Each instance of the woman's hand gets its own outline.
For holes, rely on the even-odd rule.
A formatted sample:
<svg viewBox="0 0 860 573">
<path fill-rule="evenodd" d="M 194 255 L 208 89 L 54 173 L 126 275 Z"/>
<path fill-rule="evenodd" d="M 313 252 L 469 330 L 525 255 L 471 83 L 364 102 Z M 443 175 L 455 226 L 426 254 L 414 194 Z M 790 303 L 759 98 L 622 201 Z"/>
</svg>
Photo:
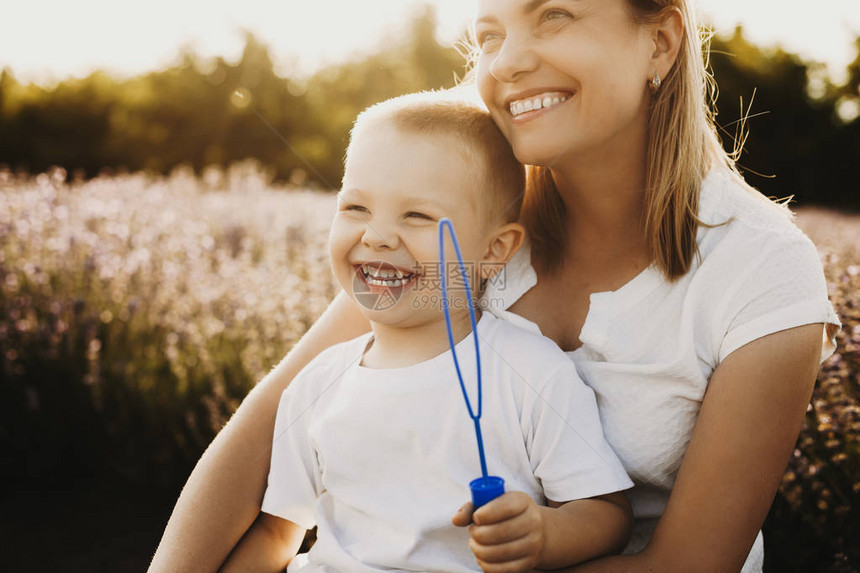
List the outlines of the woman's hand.
<svg viewBox="0 0 860 573">
<path fill-rule="evenodd" d="M 545 540 L 543 515 L 533 498 L 524 492 L 508 492 L 474 511 L 471 502 L 463 506 L 451 520 L 457 526 L 470 525 L 469 530 L 470 536 L 469 545 L 475 556 L 478 564 L 485 573 L 527 572 L 539 565 Z"/>
</svg>

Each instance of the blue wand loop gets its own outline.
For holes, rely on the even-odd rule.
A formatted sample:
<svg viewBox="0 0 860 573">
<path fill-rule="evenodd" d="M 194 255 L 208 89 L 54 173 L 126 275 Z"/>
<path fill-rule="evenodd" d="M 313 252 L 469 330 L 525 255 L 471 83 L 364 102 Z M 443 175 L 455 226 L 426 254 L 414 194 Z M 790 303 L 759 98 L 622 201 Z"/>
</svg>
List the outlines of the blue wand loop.
<svg viewBox="0 0 860 573">
<path fill-rule="evenodd" d="M 447 333 L 457 375 L 469 415 L 474 422 L 482 476 L 469 482 L 474 508 L 476 509 L 504 493 L 504 481 L 501 477 L 488 475 L 480 423 L 482 412 L 482 377 L 477 324 L 469 280 L 452 223 L 449 218 L 442 218 L 438 223 L 442 284 L 442 305 L 446 323 Z M 477 365 L 477 414 L 473 409 L 466 390 L 456 351 L 450 316 L 447 283 L 447 274 L 444 244 L 444 233 L 446 226 L 449 231 L 466 291 Z"/>
</svg>

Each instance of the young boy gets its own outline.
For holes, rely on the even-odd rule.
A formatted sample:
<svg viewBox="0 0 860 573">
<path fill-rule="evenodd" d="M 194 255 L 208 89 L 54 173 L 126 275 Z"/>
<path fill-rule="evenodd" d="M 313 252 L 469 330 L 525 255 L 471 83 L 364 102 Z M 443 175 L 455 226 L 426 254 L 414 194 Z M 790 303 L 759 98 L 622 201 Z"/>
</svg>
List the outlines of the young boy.
<svg viewBox="0 0 860 573">
<path fill-rule="evenodd" d="M 318 525 L 318 539 L 303 564 L 291 563 L 289 571 L 506 571 L 561 567 L 618 550 L 626 543 L 632 515 L 621 491 L 633 485 L 603 437 L 593 392 L 581 382 L 571 361 L 552 341 L 482 312 L 474 334 L 466 306 L 475 294 L 459 289 L 456 265 L 439 266 L 437 223 L 442 216 L 452 219 L 473 286 L 493 276 L 520 246 L 525 232 L 517 222 L 524 182 L 523 170 L 488 114 L 477 105 L 434 92 L 392 99 L 363 112 L 356 121 L 347 154 L 345 174 L 329 241 L 333 274 L 371 322 L 372 332 L 324 351 L 299 374 L 283 394 L 277 414 L 269 479 L 259 518 L 228 559 L 224 571 L 282 570 L 295 554 L 305 530 Z M 468 416 L 448 345 L 441 299 L 440 272 L 448 273 L 451 317 L 461 371 L 475 409 L 476 369 L 473 335 L 479 339 L 483 382 L 483 439 L 490 473 L 505 478 L 507 493 L 475 511 L 471 528 L 455 527 L 450 516 L 469 496 L 468 482 L 481 475 L 472 419 Z M 452 520 L 460 526 L 469 521 L 461 513 Z M 452 248 L 445 260 L 456 261 Z"/>
</svg>

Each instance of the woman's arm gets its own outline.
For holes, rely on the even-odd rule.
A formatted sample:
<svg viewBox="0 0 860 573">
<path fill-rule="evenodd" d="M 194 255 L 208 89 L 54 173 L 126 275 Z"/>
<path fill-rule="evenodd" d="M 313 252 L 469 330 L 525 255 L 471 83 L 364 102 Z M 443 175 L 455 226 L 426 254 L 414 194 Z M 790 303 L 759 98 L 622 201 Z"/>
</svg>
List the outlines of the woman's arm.
<svg viewBox="0 0 860 573">
<path fill-rule="evenodd" d="M 149 569 L 150 573 L 216 572 L 257 516 L 265 489 L 270 459 L 269 454 L 280 395 L 297 373 L 321 351 L 337 343 L 349 340 L 369 330 L 369 323 L 352 300 L 341 292 L 311 328 L 273 371 L 254 387 L 229 421 L 212 442 L 196 465 L 180 495 Z"/>
<path fill-rule="evenodd" d="M 647 547 L 639 554 L 601 559 L 568 570 L 576 573 L 679 572 L 722 573 L 740 570 L 769 509 L 795 444 L 814 385 L 821 353 L 822 324 L 815 324 L 790 329 L 755 340 L 730 354 L 712 375 L 694 431 L 666 509 Z"/>
<path fill-rule="evenodd" d="M 277 573 L 282 573 L 300 548 L 306 530 L 293 522 L 261 512 L 251 527 L 240 541 L 218 573 L 241 573 L 271 571 Z"/>
</svg>

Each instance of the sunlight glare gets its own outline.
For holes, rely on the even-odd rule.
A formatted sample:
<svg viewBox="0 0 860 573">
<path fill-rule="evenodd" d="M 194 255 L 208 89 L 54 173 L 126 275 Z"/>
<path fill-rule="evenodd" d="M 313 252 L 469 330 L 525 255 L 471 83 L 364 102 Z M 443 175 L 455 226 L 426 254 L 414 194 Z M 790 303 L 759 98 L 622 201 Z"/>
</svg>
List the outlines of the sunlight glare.
<svg viewBox="0 0 860 573">
<path fill-rule="evenodd" d="M 71 75 L 83 76 L 99 67 L 125 77 L 174 64 L 182 48 L 192 49 L 203 58 L 222 56 L 229 61 L 237 61 L 244 45 L 243 30 L 251 31 L 269 46 L 275 58 L 276 72 L 285 77 L 307 76 L 322 65 L 340 62 L 378 49 L 402 37 L 411 18 L 421 8 L 422 0 L 318 0 L 309 3 L 292 0 L 247 0 L 243 2 L 188 0 L 152 0 L 144 5 L 95 0 L 60 2 L 53 0 L 32 0 L 12 3 L 6 10 L 0 41 L 2 59 L 22 80 L 47 82 Z M 856 55 L 850 40 L 860 33 L 860 3 L 856 0 L 819 0 L 812 9 L 808 2 L 797 0 L 697 0 L 701 11 L 709 17 L 719 34 L 731 33 L 736 24 L 743 23 L 748 38 L 757 44 L 782 44 L 784 48 L 830 64 L 831 71 L 843 68 Z M 468 26 L 476 6 L 475 0 L 436 0 L 429 2 L 437 12 L 439 41 L 451 45 Z"/>
</svg>

